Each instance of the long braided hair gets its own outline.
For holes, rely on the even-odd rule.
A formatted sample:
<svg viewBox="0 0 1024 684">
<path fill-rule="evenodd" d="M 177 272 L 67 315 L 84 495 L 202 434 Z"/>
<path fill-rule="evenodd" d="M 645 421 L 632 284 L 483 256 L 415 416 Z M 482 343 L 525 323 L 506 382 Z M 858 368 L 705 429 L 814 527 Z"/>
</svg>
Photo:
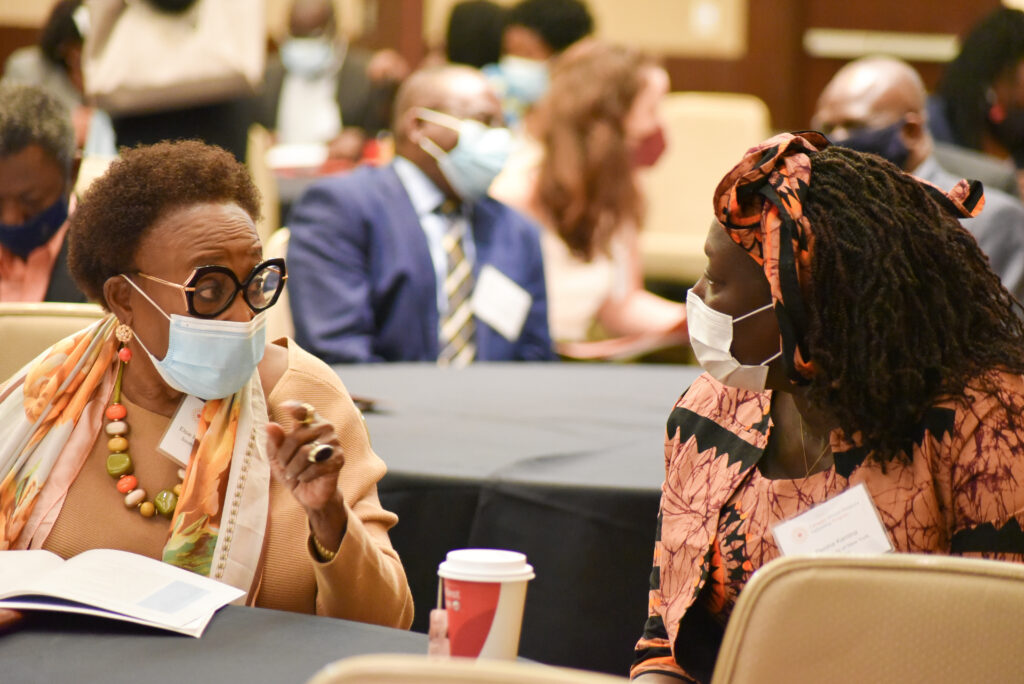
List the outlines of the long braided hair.
<svg viewBox="0 0 1024 684">
<path fill-rule="evenodd" d="M 811 357 L 820 371 L 809 383 L 809 399 L 832 410 L 848 435 L 860 431 L 864 445 L 875 450 L 875 460 L 909 459 L 910 440 L 926 411 L 944 398 L 961 397 L 968 386 L 998 395 L 1012 422 L 1017 414 L 998 392 L 993 369 L 1024 374 L 1024 324 L 1019 316 L 1020 306 L 990 269 L 974 238 L 928 194 L 922 185 L 883 158 L 831 146 L 811 156 L 812 174 L 803 209 L 815 232 L 811 292 L 807 293 L 808 327 L 806 342 Z"/>
</svg>

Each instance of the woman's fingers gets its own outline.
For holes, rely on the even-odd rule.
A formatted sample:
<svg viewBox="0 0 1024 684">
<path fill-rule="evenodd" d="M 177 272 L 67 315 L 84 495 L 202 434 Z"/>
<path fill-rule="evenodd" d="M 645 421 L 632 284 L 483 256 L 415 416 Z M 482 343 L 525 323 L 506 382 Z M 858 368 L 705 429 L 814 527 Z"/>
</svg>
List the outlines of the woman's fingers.
<svg viewBox="0 0 1024 684">
<path fill-rule="evenodd" d="M 297 480 L 306 482 L 338 469 L 343 461 L 340 444 L 334 432 L 332 425 L 319 416 L 311 405 L 298 402 L 289 402 L 283 407 L 291 413 L 295 423 L 293 429 L 283 432 L 283 436 L 277 444 L 276 459 L 281 467 L 281 471 L 286 480 Z M 268 436 L 274 437 L 268 431 Z"/>
</svg>

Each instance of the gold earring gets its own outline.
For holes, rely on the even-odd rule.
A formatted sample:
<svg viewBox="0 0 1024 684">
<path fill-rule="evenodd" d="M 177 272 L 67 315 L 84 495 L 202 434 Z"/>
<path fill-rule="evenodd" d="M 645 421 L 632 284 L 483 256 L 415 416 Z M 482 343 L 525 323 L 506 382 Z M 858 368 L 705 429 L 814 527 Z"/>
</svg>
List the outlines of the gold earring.
<svg viewBox="0 0 1024 684">
<path fill-rule="evenodd" d="M 126 324 L 120 323 L 115 330 L 115 336 L 117 340 L 123 344 L 126 344 L 130 342 L 133 336 L 132 329 Z"/>
</svg>

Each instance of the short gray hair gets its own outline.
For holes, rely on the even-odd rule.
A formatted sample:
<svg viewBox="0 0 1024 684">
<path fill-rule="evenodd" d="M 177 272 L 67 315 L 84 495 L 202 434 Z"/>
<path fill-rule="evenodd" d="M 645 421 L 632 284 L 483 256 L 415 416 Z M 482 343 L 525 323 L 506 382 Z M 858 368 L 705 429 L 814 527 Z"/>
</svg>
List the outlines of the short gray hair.
<svg viewBox="0 0 1024 684">
<path fill-rule="evenodd" d="M 76 143 L 70 113 L 57 98 L 39 87 L 23 84 L 0 84 L 0 158 L 18 153 L 30 145 L 38 145 L 61 168 L 66 178 L 70 178 Z"/>
</svg>

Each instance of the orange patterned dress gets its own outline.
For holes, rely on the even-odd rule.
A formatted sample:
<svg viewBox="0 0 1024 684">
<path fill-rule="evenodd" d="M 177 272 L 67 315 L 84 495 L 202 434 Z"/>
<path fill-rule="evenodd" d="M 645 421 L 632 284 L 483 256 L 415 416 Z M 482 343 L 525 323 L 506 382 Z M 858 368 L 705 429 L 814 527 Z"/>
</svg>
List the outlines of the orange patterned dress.
<svg viewBox="0 0 1024 684">
<path fill-rule="evenodd" d="M 1021 562 L 1024 556 L 1024 435 L 1012 428 L 1002 403 L 994 396 L 966 390 L 965 401 L 945 401 L 927 411 L 914 438 L 910 462 L 881 465 L 867 458 L 870 452 L 837 430 L 830 437 L 834 467 L 799 480 L 768 480 L 756 468 L 774 427 L 770 414 L 772 392 L 755 393 L 723 386 L 705 373 L 678 400 L 668 421 L 665 448 L 666 478 L 663 485 L 645 630 L 637 644 L 631 676 L 660 671 L 689 682 L 709 681 L 727 619 L 739 593 L 754 571 L 780 555 L 770 528 L 859 483 L 865 484 L 897 551 L 965 555 Z M 1024 416 L 1024 377 L 1002 374 L 997 377 L 1004 396 L 1016 416 Z"/>
</svg>

